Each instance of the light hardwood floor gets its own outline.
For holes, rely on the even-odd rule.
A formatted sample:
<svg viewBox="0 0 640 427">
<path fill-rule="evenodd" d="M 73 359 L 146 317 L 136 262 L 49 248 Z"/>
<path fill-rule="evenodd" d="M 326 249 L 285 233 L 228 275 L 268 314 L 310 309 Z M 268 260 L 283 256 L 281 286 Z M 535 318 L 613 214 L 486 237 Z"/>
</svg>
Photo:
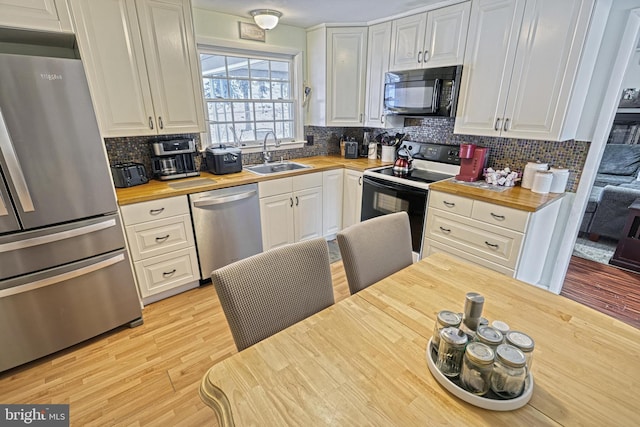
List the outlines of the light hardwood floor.
<svg viewBox="0 0 640 427">
<path fill-rule="evenodd" d="M 170 426 L 193 426 L 216 425 L 214 413 L 201 402 L 198 393 L 199 383 L 209 367 L 237 351 L 213 285 L 207 285 L 147 306 L 143 310 L 144 325 L 133 329 L 120 328 L 56 354 L 0 374 L 0 404 L 70 404 L 71 426 L 138 426 L 147 425 Z M 331 265 L 336 302 L 348 296 L 349 292 L 341 261 Z"/>
</svg>

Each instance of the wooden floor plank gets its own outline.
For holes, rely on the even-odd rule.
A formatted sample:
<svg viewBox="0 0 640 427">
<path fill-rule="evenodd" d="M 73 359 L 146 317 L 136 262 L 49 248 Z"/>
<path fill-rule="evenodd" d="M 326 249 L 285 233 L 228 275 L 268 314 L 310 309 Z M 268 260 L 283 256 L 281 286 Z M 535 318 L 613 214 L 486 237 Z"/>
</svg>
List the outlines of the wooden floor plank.
<svg viewBox="0 0 640 427">
<path fill-rule="evenodd" d="M 169 425 L 173 426 L 216 425 L 214 413 L 200 401 L 198 394 L 200 380 L 210 366 L 236 352 L 232 337 L 214 288 L 210 284 L 144 307 L 144 325 L 132 329 L 120 328 L 53 355 L 0 374 L 0 402 L 7 404 L 14 403 L 32 404 L 70 403 L 71 425 L 119 425 L 126 426 Z M 638 314 L 640 310 L 639 276 L 612 267 L 591 265 L 573 258 L 562 294 L 614 316 L 639 328 Z M 335 299 L 339 301 L 350 295 L 341 261 L 331 265 Z"/>
</svg>

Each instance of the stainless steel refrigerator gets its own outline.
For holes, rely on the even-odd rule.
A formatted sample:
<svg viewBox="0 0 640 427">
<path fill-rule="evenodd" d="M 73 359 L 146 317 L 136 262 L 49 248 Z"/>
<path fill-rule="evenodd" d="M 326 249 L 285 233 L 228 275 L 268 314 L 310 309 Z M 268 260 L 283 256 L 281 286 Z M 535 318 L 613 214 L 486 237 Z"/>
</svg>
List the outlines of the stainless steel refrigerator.
<svg viewBox="0 0 640 427">
<path fill-rule="evenodd" d="M 70 59 L 0 54 L 0 372 L 70 346 L 127 323 L 140 324 L 141 309 L 119 219 L 111 178 L 81 61 Z"/>
</svg>

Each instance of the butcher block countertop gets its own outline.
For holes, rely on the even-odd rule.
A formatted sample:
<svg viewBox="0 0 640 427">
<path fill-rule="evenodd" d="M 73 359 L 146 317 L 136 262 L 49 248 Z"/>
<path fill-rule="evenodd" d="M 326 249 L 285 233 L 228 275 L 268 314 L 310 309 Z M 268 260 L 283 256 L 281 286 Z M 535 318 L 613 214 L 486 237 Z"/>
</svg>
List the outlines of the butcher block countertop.
<svg viewBox="0 0 640 427">
<path fill-rule="evenodd" d="M 430 184 L 430 190 L 439 191 L 456 195 L 467 197 L 474 199 L 525 211 L 534 212 L 540 209 L 564 196 L 564 193 L 557 194 L 553 193 L 543 194 L 535 193 L 519 186 L 511 187 L 503 191 L 494 191 L 480 188 L 456 182 L 452 179 Z"/>
<path fill-rule="evenodd" d="M 237 173 L 221 175 L 215 175 L 204 171 L 197 177 L 164 181 L 153 179 L 146 184 L 125 188 L 116 188 L 117 201 L 120 206 L 136 203 L 206 191 L 286 177 L 343 168 L 359 171 L 390 164 L 384 163 L 379 160 L 370 160 L 366 158 L 348 159 L 338 156 L 317 156 L 304 158 L 293 159 L 289 161 L 311 166 L 312 168 L 267 175 L 258 175 L 245 169 Z"/>
</svg>

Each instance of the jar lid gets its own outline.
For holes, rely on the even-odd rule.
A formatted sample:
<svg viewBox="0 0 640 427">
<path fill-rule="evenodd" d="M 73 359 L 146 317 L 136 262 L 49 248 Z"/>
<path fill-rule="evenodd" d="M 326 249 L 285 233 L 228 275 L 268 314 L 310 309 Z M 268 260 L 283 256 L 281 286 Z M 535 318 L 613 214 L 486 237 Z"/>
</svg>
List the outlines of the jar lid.
<svg viewBox="0 0 640 427">
<path fill-rule="evenodd" d="M 480 342 L 473 342 L 468 344 L 465 351 L 468 358 L 473 362 L 477 364 L 486 365 L 493 363 L 494 359 L 494 353 L 492 349 L 487 345 Z"/>
<path fill-rule="evenodd" d="M 504 335 L 506 335 L 506 333 L 510 331 L 508 330 L 510 329 L 508 324 L 502 321 L 498 320 L 494 320 L 491 325 L 493 327 L 498 330 Z"/>
<path fill-rule="evenodd" d="M 459 346 L 463 346 L 467 343 L 468 339 L 466 334 L 461 330 L 457 328 L 453 327 L 446 327 L 441 330 L 440 335 L 441 340 L 443 340 L 448 343 Z"/>
<path fill-rule="evenodd" d="M 560 167 L 552 167 L 549 169 L 553 172 L 568 173 L 569 171 L 569 169 L 568 168 Z"/>
<path fill-rule="evenodd" d="M 506 343 L 510 344 L 518 348 L 524 352 L 529 352 L 533 351 L 535 345 L 533 339 L 526 334 L 522 332 L 518 331 L 510 331 L 506 336 Z"/>
<path fill-rule="evenodd" d="M 500 344 L 496 350 L 496 360 L 498 360 L 505 365 L 517 368 L 525 366 L 526 362 L 526 358 L 523 352 L 519 349 L 509 344 Z"/>
<path fill-rule="evenodd" d="M 538 174 L 546 174 L 544 175 L 552 174 L 553 172 L 549 170 L 536 170 L 535 173 Z"/>
<path fill-rule="evenodd" d="M 501 332 L 493 327 L 484 325 L 485 326 L 479 326 L 476 332 L 476 336 L 479 341 L 486 344 L 495 346 L 503 342 L 503 336 Z"/>
<path fill-rule="evenodd" d="M 457 327 L 461 321 L 461 317 L 457 314 L 451 311 L 443 310 L 438 313 L 437 318 L 438 323 L 446 327 L 449 326 Z"/>
</svg>

